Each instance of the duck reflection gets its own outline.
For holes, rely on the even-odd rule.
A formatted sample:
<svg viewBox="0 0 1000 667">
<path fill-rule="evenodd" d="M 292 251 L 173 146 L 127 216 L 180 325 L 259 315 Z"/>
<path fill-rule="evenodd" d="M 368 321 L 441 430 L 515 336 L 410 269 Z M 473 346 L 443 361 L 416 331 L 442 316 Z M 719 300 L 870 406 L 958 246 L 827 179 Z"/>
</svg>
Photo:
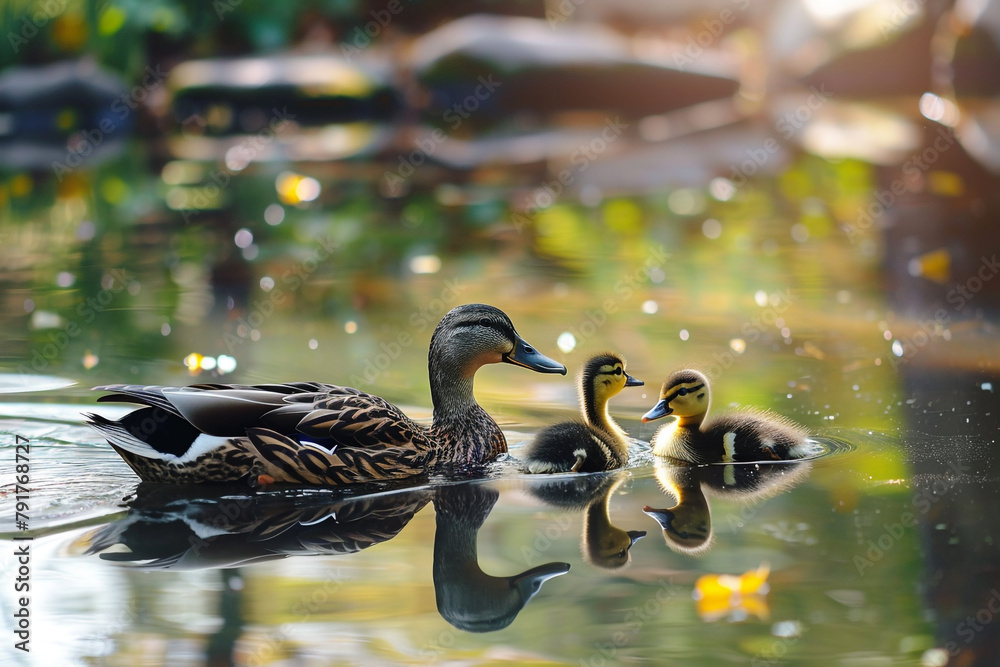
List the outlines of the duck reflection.
<svg viewBox="0 0 1000 667">
<path fill-rule="evenodd" d="M 185 570 L 240 567 L 295 555 L 354 553 L 394 538 L 431 499 L 437 512 L 433 557 L 433 576 L 438 609 L 443 618 L 459 629 L 477 633 L 498 630 L 508 626 L 548 579 L 568 572 L 570 564 L 558 562 L 543 564 L 515 575 L 499 577 L 486 574 L 478 565 L 477 534 L 498 499 L 500 492 L 484 485 L 467 484 L 399 490 L 330 500 L 328 493 L 295 496 L 272 494 L 206 496 L 206 487 L 199 487 L 186 496 L 174 487 L 141 484 L 124 517 L 79 536 L 69 548 L 72 553 L 93 555 L 126 567 L 148 570 Z"/>
<path fill-rule="evenodd" d="M 678 553 L 699 557 L 711 548 L 713 539 L 712 518 L 708 496 L 718 497 L 748 505 L 760 502 L 790 489 L 805 479 L 810 469 L 810 462 L 781 462 L 750 464 L 714 464 L 696 465 L 672 459 L 656 460 L 655 475 L 664 491 L 676 498 L 676 505 L 667 509 L 657 509 L 646 505 L 642 510 L 661 526 L 666 545 Z"/>
<path fill-rule="evenodd" d="M 630 562 L 630 549 L 640 539 L 646 535 L 646 530 L 625 530 L 612 524 L 609 516 L 610 500 L 617 489 L 624 483 L 628 476 L 624 471 L 619 470 L 605 474 L 596 474 L 558 479 L 530 487 L 530 493 L 547 504 L 572 510 L 583 510 L 583 526 L 581 534 L 581 552 L 585 560 L 591 564 L 604 569 L 618 569 Z"/>
<path fill-rule="evenodd" d="M 233 567 L 298 555 L 315 554 L 340 554 L 357 552 L 395 537 L 432 497 L 432 490 L 425 488 L 358 497 L 342 498 L 331 502 L 326 494 L 292 497 L 274 494 L 208 496 L 204 486 L 188 495 L 157 485 L 140 485 L 123 518 L 89 532 L 77 539 L 71 550 L 132 567 L 151 570 L 184 570 Z"/>
<path fill-rule="evenodd" d="M 478 559 L 477 534 L 499 497 L 498 490 L 481 485 L 464 484 L 439 488 L 434 498 L 436 521 L 433 566 L 433 577 L 438 610 L 442 617 L 458 629 L 473 632 L 489 632 L 507 627 L 527 603 L 538 593 L 546 580 L 566 573 L 571 567 L 567 563 L 553 562 L 540 565 L 515 575 L 498 577 L 488 574 L 481 569 Z"/>
</svg>

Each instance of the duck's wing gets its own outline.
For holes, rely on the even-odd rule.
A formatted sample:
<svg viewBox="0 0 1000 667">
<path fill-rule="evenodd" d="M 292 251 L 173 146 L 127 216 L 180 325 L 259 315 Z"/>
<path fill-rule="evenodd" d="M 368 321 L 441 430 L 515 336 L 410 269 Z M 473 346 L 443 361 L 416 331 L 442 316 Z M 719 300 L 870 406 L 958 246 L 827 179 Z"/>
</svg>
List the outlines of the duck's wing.
<svg viewBox="0 0 1000 667">
<path fill-rule="evenodd" d="M 267 468 L 267 473 L 277 481 L 311 484 L 332 485 L 410 477 L 425 472 L 435 452 L 429 440 L 429 429 L 411 419 L 397 407 L 379 397 L 349 387 L 328 387 L 312 397 L 301 395 L 290 398 L 285 405 L 266 414 L 263 419 L 266 428 L 252 428 L 247 430 L 250 441 Z"/>
<path fill-rule="evenodd" d="M 261 425 L 264 415 L 286 404 L 291 399 L 301 400 L 300 396 L 310 400 L 329 390 L 332 386 L 311 382 L 300 383 L 248 385 L 203 384 L 186 387 L 149 386 L 139 385 L 104 385 L 93 389 L 112 393 L 98 398 L 98 402 L 117 402 L 136 403 L 161 409 L 186 421 L 202 433 L 215 436 L 235 437 L 245 435 L 246 428 Z"/>
</svg>

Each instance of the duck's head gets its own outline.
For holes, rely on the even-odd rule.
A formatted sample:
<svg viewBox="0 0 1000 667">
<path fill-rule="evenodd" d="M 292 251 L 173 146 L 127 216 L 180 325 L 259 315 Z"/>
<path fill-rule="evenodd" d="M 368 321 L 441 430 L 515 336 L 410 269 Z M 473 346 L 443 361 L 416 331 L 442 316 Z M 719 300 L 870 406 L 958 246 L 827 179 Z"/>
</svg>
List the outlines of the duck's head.
<svg viewBox="0 0 1000 667">
<path fill-rule="evenodd" d="M 644 423 L 670 415 L 674 415 L 684 422 L 688 420 L 700 422 L 708 410 L 710 399 L 708 379 L 700 372 L 689 369 L 675 372 L 669 376 L 662 386 L 658 403 L 641 418 Z"/>
<path fill-rule="evenodd" d="M 625 360 L 615 353 L 603 353 L 590 358 L 584 366 L 580 379 L 580 385 L 584 393 L 584 402 L 591 396 L 597 403 L 603 403 L 621 391 L 624 387 L 633 386 L 643 386 L 644 382 L 629 375 L 625 370 L 626 364 Z"/>
<path fill-rule="evenodd" d="M 497 308 L 483 304 L 466 304 L 452 309 L 440 322 L 432 335 L 429 353 L 431 366 L 442 365 L 447 372 L 456 374 L 463 378 L 471 378 L 482 365 L 493 363 L 508 363 L 544 373 L 567 374 L 565 366 L 541 353 L 519 336 L 508 316 Z"/>
</svg>

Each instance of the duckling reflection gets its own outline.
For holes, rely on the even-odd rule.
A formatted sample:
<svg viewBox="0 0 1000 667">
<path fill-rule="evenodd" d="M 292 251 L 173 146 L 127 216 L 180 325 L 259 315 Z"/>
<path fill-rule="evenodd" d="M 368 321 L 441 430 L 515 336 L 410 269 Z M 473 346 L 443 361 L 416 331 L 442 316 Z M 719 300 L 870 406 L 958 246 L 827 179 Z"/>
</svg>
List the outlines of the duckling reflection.
<svg viewBox="0 0 1000 667">
<path fill-rule="evenodd" d="M 540 565 L 515 575 L 498 577 L 485 573 L 478 562 L 477 534 L 499 497 L 497 490 L 477 483 L 438 487 L 434 500 L 436 515 L 436 529 L 434 545 L 433 576 L 438 611 L 444 619 L 456 628 L 471 632 L 490 632 L 509 626 L 521 610 L 540 590 L 546 580 L 566 573 L 570 568 L 569 563 L 553 562 Z"/>
<path fill-rule="evenodd" d="M 729 464 L 697 465 L 675 460 L 665 459 L 656 461 L 655 474 L 663 490 L 677 499 L 677 505 L 667 509 L 657 509 L 645 505 L 643 512 L 655 519 L 662 529 L 666 545 L 676 552 L 692 556 L 701 556 L 710 550 L 713 540 L 712 518 L 708 496 L 735 500 L 744 505 L 755 504 L 789 490 L 807 477 L 811 464 L 807 462 L 779 462 L 756 464 Z"/>
<path fill-rule="evenodd" d="M 426 488 L 356 497 L 341 498 L 331 502 L 328 494 L 290 497 L 285 495 L 206 495 L 204 487 L 195 487 L 189 495 L 179 494 L 177 487 L 166 489 L 161 485 L 140 485 L 124 517 L 88 532 L 76 539 L 69 547 L 70 552 L 86 555 L 98 554 L 101 559 L 136 568 L 150 570 L 185 570 L 232 567 L 283 558 L 294 555 L 354 553 L 394 538 L 430 500 L 433 492 Z"/>
<path fill-rule="evenodd" d="M 611 497 L 629 476 L 623 471 L 614 471 L 609 473 L 582 476 L 557 480 L 535 485 L 530 488 L 531 494 L 550 505 L 583 512 L 583 526 L 581 534 L 581 552 L 585 560 L 595 566 L 609 570 L 621 568 L 630 562 L 630 549 L 640 539 L 646 535 L 646 531 L 621 529 L 611 523 L 609 512 Z"/>
</svg>

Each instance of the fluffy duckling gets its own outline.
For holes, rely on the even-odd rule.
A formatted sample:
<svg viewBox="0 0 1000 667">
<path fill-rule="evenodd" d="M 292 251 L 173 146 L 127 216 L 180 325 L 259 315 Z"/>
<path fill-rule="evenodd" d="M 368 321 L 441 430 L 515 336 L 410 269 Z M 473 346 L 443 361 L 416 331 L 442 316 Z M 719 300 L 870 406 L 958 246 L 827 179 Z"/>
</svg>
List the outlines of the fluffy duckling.
<svg viewBox="0 0 1000 667">
<path fill-rule="evenodd" d="M 817 453 L 817 447 L 807 439 L 808 433 L 800 426 L 783 417 L 763 411 L 745 410 L 725 415 L 705 422 L 710 403 L 709 382 L 703 374 L 694 370 L 680 370 L 668 377 L 661 390 L 659 402 L 641 418 L 644 423 L 669 415 L 675 415 L 677 420 L 660 428 L 651 442 L 654 454 L 694 463 L 724 463 L 798 459 Z"/>
<path fill-rule="evenodd" d="M 621 467 L 628 462 L 628 436 L 609 415 L 607 405 L 609 399 L 628 386 L 643 386 L 643 382 L 632 377 L 625 372 L 625 361 L 616 354 L 606 353 L 592 357 L 586 364 L 578 380 L 583 422 L 576 421 L 559 423 L 542 430 L 529 447 L 525 456 L 528 469 L 531 473 L 576 472 L 597 472 Z"/>
</svg>

